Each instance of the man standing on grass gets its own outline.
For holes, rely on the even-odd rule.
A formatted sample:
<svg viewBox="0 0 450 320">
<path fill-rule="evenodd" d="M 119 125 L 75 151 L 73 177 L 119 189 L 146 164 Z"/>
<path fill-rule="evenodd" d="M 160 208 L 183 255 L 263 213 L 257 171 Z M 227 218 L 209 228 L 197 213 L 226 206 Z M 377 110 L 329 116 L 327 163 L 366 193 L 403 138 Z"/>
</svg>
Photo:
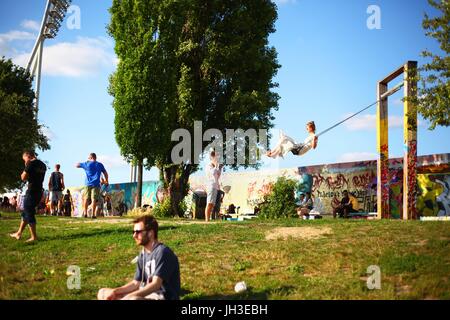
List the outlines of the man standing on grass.
<svg viewBox="0 0 450 320">
<path fill-rule="evenodd" d="M 23 206 L 22 219 L 18 231 L 9 235 L 19 241 L 26 226 L 29 225 L 31 236 L 26 242 L 32 242 L 37 240 L 36 225 L 36 220 L 35 216 L 36 212 L 36 208 L 42 198 L 43 190 L 43 182 L 47 168 L 44 163 L 36 158 L 34 151 L 25 151 L 22 157 L 25 164 L 25 168 L 21 175 L 22 181 L 28 181 L 28 187 L 24 199 Z"/>
<path fill-rule="evenodd" d="M 50 202 L 51 200 L 50 209 L 51 215 L 59 215 L 59 214 L 63 215 L 62 204 L 63 193 L 61 192 L 65 189 L 64 182 L 64 177 L 60 170 L 60 165 L 56 163 L 55 167 L 55 171 L 51 173 L 48 185 L 50 193 Z"/>
<path fill-rule="evenodd" d="M 88 158 L 88 161 L 83 163 L 79 163 L 75 166 L 78 168 L 84 168 L 86 175 L 86 185 L 83 194 L 83 217 L 87 218 L 87 214 L 89 202 L 92 198 L 92 218 L 95 219 L 96 217 L 96 211 L 97 201 L 99 200 L 100 192 L 100 186 L 101 176 L 103 172 L 105 183 L 108 183 L 108 174 L 104 167 L 102 163 L 96 161 L 96 153 L 91 153 Z"/>
<path fill-rule="evenodd" d="M 134 226 L 133 237 L 137 245 L 141 245 L 143 248 L 142 252 L 138 257 L 137 265 L 134 280 L 123 286 L 114 289 L 108 288 L 99 289 L 98 296 L 98 300 L 178 300 L 180 292 L 180 277 L 179 262 L 177 257 L 172 250 L 158 241 L 158 224 L 155 218 L 149 215 L 145 215 L 138 218 L 133 221 Z"/>
</svg>

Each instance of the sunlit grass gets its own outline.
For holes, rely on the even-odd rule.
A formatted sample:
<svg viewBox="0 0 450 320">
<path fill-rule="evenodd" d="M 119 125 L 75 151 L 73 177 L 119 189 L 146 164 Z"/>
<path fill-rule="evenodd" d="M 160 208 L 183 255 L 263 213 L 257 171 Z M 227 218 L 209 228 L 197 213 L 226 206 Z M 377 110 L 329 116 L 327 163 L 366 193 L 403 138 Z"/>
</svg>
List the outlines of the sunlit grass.
<svg viewBox="0 0 450 320">
<path fill-rule="evenodd" d="M 160 240 L 173 249 L 180 259 L 182 287 L 182 299 L 450 299 L 449 275 L 450 269 L 450 226 L 447 222 L 338 220 L 326 219 L 313 221 L 291 220 L 199 223 L 178 219 L 160 220 Z M 139 251 L 132 238 L 132 227 L 128 219 L 99 219 L 93 223 L 89 220 L 51 217 L 38 217 L 38 232 L 40 240 L 33 245 L 11 239 L 6 234 L 15 230 L 20 222 L 18 215 L 2 213 L 0 223 L 0 299 L 95 299 L 97 290 L 101 287 L 119 286 L 130 280 L 134 273 L 135 266 L 131 262 Z M 332 232 L 313 239 L 265 240 L 266 234 L 278 227 L 330 228 Z M 369 290 L 366 285 L 367 269 L 371 265 L 378 265 L 381 270 L 381 290 Z M 81 267 L 81 290 L 71 290 L 67 288 L 67 269 L 71 264 Z M 240 281 L 246 281 L 248 290 L 240 294 L 234 293 L 234 285 Z"/>
</svg>

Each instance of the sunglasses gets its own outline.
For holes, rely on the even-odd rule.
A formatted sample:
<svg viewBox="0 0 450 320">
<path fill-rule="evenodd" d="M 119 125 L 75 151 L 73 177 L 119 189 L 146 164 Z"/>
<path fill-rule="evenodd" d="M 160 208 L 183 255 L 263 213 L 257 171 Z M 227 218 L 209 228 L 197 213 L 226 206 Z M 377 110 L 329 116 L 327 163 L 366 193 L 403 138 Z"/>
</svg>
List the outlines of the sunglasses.
<svg viewBox="0 0 450 320">
<path fill-rule="evenodd" d="M 142 229 L 144 230 L 133 230 L 133 236 L 135 234 L 139 234 L 145 231 L 149 231 L 146 229 Z"/>
</svg>

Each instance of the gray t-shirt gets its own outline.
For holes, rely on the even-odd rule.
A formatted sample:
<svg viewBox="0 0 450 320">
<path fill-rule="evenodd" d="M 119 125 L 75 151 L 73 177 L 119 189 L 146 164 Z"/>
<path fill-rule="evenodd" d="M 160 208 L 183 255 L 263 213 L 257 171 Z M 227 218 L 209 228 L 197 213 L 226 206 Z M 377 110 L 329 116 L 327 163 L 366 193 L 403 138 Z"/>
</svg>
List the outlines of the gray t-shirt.
<svg viewBox="0 0 450 320">
<path fill-rule="evenodd" d="M 134 279 L 146 285 L 150 281 L 153 276 L 157 276 L 163 279 L 161 290 L 166 300 L 178 300 L 180 292 L 180 274 L 178 258 L 168 246 L 167 248 L 164 244 L 160 243 L 153 249 L 152 253 L 142 252 L 139 255 Z M 146 272 L 142 272 L 144 268 Z"/>
</svg>

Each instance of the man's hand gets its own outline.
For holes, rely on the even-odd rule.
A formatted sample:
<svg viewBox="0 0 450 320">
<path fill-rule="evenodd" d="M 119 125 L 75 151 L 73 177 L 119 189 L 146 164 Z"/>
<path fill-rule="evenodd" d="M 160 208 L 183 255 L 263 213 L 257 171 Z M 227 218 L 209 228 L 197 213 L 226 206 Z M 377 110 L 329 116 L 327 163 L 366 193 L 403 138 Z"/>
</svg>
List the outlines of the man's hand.
<svg viewBox="0 0 450 320">
<path fill-rule="evenodd" d="M 118 298 L 117 294 L 116 294 L 114 289 L 112 289 L 108 292 L 109 293 L 105 295 L 105 299 L 108 300 L 116 300 Z"/>
<path fill-rule="evenodd" d="M 21 175 L 21 179 L 22 181 L 26 181 L 28 178 L 28 173 L 24 171 L 23 171 Z"/>
<path fill-rule="evenodd" d="M 75 166 L 76 168 L 80 168 L 81 167 L 81 163 L 77 163 Z"/>
</svg>

